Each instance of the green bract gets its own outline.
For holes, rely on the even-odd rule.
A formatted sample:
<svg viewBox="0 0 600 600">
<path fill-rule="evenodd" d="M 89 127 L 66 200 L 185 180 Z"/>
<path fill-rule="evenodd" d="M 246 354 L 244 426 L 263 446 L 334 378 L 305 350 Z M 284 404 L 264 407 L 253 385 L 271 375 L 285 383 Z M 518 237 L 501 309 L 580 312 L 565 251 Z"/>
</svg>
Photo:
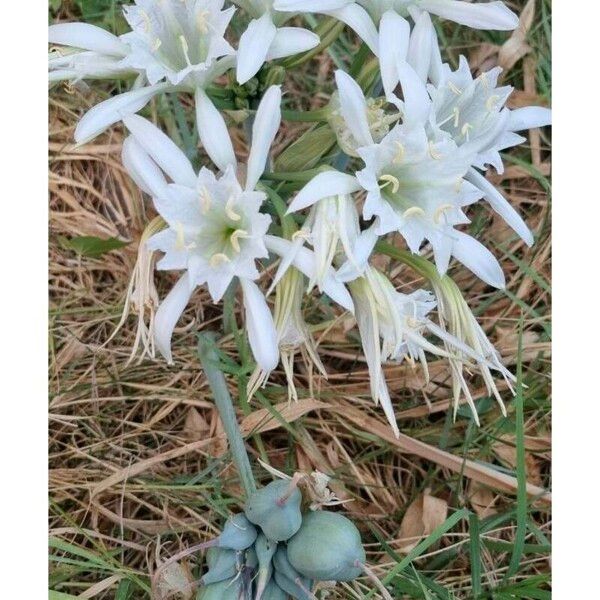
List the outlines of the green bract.
<svg viewBox="0 0 600 600">
<path fill-rule="evenodd" d="M 275 541 L 286 541 L 297 532 L 302 522 L 302 516 L 300 511 L 301 497 L 300 491 L 287 481 L 274 481 L 265 487 L 250 495 L 246 503 L 245 514 L 250 521 L 260 527 L 268 539 Z"/>
<path fill-rule="evenodd" d="M 359 564 L 364 564 L 366 560 L 365 552 L 362 545 L 359 531 L 350 520 L 338 513 L 322 511 L 316 511 L 304 516 L 301 528 L 288 543 L 287 552 L 287 557 L 292 567 L 307 578 L 323 581 L 331 580 L 340 581 L 351 581 L 361 574 L 362 570 Z"/>
<path fill-rule="evenodd" d="M 240 513 L 228 519 L 222 533 L 219 537 L 218 546 L 224 548 L 235 550 L 244 550 L 250 547 L 254 542 L 258 534 L 256 529 L 241 512 Z"/>
</svg>

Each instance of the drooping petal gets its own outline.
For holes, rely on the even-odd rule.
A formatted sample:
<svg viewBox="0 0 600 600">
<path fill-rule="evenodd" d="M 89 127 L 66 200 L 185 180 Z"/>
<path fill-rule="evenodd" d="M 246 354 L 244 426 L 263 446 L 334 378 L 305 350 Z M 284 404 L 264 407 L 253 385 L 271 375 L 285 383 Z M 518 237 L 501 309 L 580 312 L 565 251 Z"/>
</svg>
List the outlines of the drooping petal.
<svg viewBox="0 0 600 600">
<path fill-rule="evenodd" d="M 127 46 L 117 37 L 104 29 L 90 24 L 76 22 L 78 23 L 61 23 L 50 26 L 48 30 L 48 43 L 53 44 L 68 46 L 110 55 L 120 57 L 124 56 L 128 50 Z"/>
<path fill-rule="evenodd" d="M 465 178 L 480 189 L 484 194 L 485 199 L 496 213 L 500 215 L 504 220 L 519 236 L 530 248 L 533 245 L 534 241 L 533 235 L 529 228 L 521 217 L 514 208 L 502 194 L 482 175 L 474 169 L 471 168 Z"/>
<path fill-rule="evenodd" d="M 520 131 L 550 125 L 552 113 L 551 109 L 541 107 L 532 106 L 515 109 L 510 112 L 508 123 L 508 128 L 512 131 Z"/>
<path fill-rule="evenodd" d="M 357 179 L 353 176 L 342 173 L 338 171 L 331 170 L 324 172 L 318 174 L 301 189 L 290 205 L 287 212 L 292 213 L 307 207 L 319 200 L 326 197 L 352 193 L 362 189 L 360 184 Z"/>
<path fill-rule="evenodd" d="M 160 197 L 165 195 L 167 191 L 167 182 L 163 174 L 159 168 L 132 135 L 123 141 L 122 154 L 122 162 L 128 172 L 137 185 L 145 192 L 154 197 Z"/>
<path fill-rule="evenodd" d="M 247 165 L 246 191 L 250 191 L 254 189 L 264 171 L 271 146 L 281 122 L 281 86 L 271 86 L 264 95 L 257 110 L 252 131 L 252 143 Z"/>
<path fill-rule="evenodd" d="M 279 361 L 279 353 L 277 339 L 277 333 L 272 316 L 262 292 L 253 281 L 243 278 L 240 281 L 243 289 L 247 331 L 250 344 L 254 357 L 262 370 L 269 372 L 275 369 Z"/>
<path fill-rule="evenodd" d="M 115 96 L 96 105 L 85 114 L 79 122 L 76 128 L 74 137 L 77 144 L 81 145 L 91 140 L 112 125 L 123 119 L 126 115 L 135 113 L 142 109 L 150 100 L 155 95 L 171 88 L 170 84 L 163 83 L 138 89 Z"/>
<path fill-rule="evenodd" d="M 353 78 L 342 70 L 336 70 L 335 75 L 336 83 L 338 88 L 341 113 L 347 125 L 359 146 L 365 146 L 375 143 L 370 130 L 367 115 L 367 105 L 365 97 L 360 87 Z"/>
<path fill-rule="evenodd" d="M 224 172 L 228 166 L 237 167 L 237 162 L 227 127 L 223 117 L 202 88 L 198 88 L 195 95 L 196 103 L 196 112 L 198 133 L 201 142 L 206 152 L 217 167 Z"/>
<path fill-rule="evenodd" d="M 240 39 L 237 57 L 237 65 L 236 76 L 239 84 L 244 84 L 256 74 L 264 63 L 266 59 L 267 55 L 276 34 L 276 28 L 269 13 L 265 12 L 261 17 L 250 22 L 247 29 L 242 35 Z"/>
<path fill-rule="evenodd" d="M 175 183 L 188 187 L 195 188 L 196 175 L 190 162 L 186 156 L 170 138 L 150 121 L 136 114 L 131 114 L 123 118 L 124 123 L 138 143 Z"/>
<path fill-rule="evenodd" d="M 489 250 L 474 238 L 468 235 L 458 231 L 454 231 L 455 240 L 452 252 L 456 259 L 464 265 L 483 281 L 494 287 L 501 289 L 505 287 L 505 278 L 502 269 L 497 260 Z"/>
<path fill-rule="evenodd" d="M 419 7 L 429 12 L 469 27 L 479 29 L 502 30 L 513 30 L 519 25 L 519 19 L 502 1 L 482 2 L 472 3 L 459 0 L 421 0 Z"/>
<path fill-rule="evenodd" d="M 334 17 L 346 24 L 357 33 L 360 38 L 367 44 L 372 52 L 377 55 L 379 49 L 377 30 L 371 18 L 364 8 L 356 4 L 348 4 L 340 8 L 325 11 L 321 9 L 320 12 Z"/>
<path fill-rule="evenodd" d="M 380 22 L 379 35 L 379 50 L 378 54 L 383 87 L 386 97 L 390 101 L 397 100 L 393 93 L 399 82 L 397 67 L 398 60 L 404 60 L 407 56 L 409 46 L 410 28 L 408 21 L 392 10 L 389 10 L 384 13 Z"/>
<path fill-rule="evenodd" d="M 179 280 L 162 302 L 157 310 L 154 322 L 154 336 L 156 347 L 169 364 L 173 364 L 171 348 L 171 340 L 174 328 L 177 322 L 181 316 L 191 297 L 193 289 L 190 285 L 188 276 L 186 272 Z"/>
<path fill-rule="evenodd" d="M 295 55 L 310 50 L 318 45 L 320 41 L 319 36 L 312 32 L 306 29 L 295 27 L 282 27 L 277 29 L 276 34 L 267 53 L 266 60 L 272 60 Z"/>
</svg>

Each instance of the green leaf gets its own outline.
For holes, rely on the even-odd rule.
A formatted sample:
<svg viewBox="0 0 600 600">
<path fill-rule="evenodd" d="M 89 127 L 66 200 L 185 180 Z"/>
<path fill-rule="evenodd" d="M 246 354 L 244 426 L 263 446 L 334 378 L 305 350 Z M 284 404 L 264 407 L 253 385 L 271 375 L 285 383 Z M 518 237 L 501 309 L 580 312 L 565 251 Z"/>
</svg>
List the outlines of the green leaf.
<svg viewBox="0 0 600 600">
<path fill-rule="evenodd" d="M 72 595 L 52 590 L 49 590 L 49 593 L 48 600 L 76 600 L 77 597 Z"/>
<path fill-rule="evenodd" d="M 90 236 L 82 236 L 69 239 L 60 236 L 59 241 L 63 247 L 74 251 L 81 255 L 88 257 L 95 258 L 99 257 L 108 252 L 127 246 L 131 242 L 125 242 L 116 238 L 110 238 L 106 239 Z"/>
<path fill-rule="evenodd" d="M 115 596 L 115 600 L 128 600 L 132 597 L 134 589 L 133 588 L 132 581 L 127 579 L 123 579 L 119 584 Z"/>
<path fill-rule="evenodd" d="M 275 171 L 289 172 L 304 171 L 316 167 L 320 160 L 336 143 L 336 137 L 330 126 L 326 125 L 321 127 L 313 128 L 304 133 L 301 137 L 289 146 L 279 155 L 275 161 Z"/>
</svg>

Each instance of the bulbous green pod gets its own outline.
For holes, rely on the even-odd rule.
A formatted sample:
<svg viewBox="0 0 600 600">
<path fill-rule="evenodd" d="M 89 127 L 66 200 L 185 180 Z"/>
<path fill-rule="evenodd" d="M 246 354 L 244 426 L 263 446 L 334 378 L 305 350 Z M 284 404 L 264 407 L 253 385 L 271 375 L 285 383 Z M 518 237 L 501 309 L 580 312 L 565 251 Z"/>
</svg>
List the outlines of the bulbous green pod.
<svg viewBox="0 0 600 600">
<path fill-rule="evenodd" d="M 248 497 L 245 509 L 245 514 L 250 521 L 260 527 L 268 539 L 278 542 L 287 540 L 299 530 L 302 520 L 302 516 L 300 511 L 301 495 L 296 486 L 296 481 L 274 481 Z"/>
<path fill-rule="evenodd" d="M 238 568 L 238 552 L 231 550 L 214 547 L 207 550 L 207 564 L 209 568 L 208 572 L 202 577 L 202 582 L 206 585 L 223 581 L 232 578 L 237 574 Z"/>
<path fill-rule="evenodd" d="M 233 578 L 221 582 L 208 585 L 202 588 L 197 595 L 197 600 L 239 600 L 242 585 L 239 578 Z"/>
<path fill-rule="evenodd" d="M 356 565 L 365 563 L 366 557 L 358 529 L 350 520 L 338 513 L 322 511 L 316 511 L 305 515 L 300 529 L 288 543 L 287 552 L 287 557 L 293 568 L 306 577 L 320 581 L 349 581 L 354 579 L 362 573 L 361 567 Z"/>
<path fill-rule="evenodd" d="M 288 594 L 283 590 L 272 580 L 271 580 L 265 589 L 263 594 L 261 600 L 288 600 Z"/>
<path fill-rule="evenodd" d="M 248 520 L 244 514 L 240 513 L 228 519 L 221 535 L 219 536 L 217 546 L 223 548 L 240 551 L 249 548 L 255 541 L 258 534 L 257 530 Z"/>
</svg>

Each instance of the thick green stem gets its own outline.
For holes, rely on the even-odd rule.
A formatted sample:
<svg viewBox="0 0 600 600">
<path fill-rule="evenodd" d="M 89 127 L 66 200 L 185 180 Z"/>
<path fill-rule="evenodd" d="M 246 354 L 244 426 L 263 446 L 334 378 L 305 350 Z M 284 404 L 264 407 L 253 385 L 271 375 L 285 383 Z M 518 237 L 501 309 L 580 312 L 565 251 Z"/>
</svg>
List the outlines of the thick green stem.
<svg viewBox="0 0 600 600">
<path fill-rule="evenodd" d="M 242 435 L 239 428 L 231 396 L 228 391 L 224 375 L 217 365 L 219 361 L 215 345 L 214 334 L 208 333 L 199 334 L 198 350 L 199 356 L 216 404 L 226 434 L 229 442 L 233 460 L 239 473 L 246 495 L 250 495 L 257 490 L 256 485 Z"/>
</svg>

